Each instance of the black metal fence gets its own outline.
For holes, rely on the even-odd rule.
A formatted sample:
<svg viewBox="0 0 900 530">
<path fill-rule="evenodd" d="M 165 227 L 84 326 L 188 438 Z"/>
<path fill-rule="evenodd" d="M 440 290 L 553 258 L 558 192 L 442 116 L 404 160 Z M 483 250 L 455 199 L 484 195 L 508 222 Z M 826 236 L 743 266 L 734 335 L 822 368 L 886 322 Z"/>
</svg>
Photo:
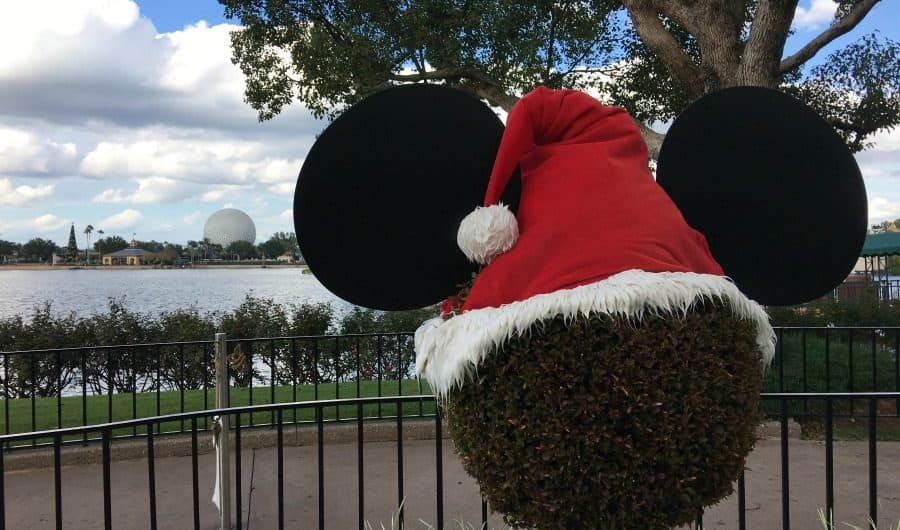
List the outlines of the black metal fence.
<svg viewBox="0 0 900 530">
<path fill-rule="evenodd" d="M 376 507 L 379 514 L 396 509 L 400 529 L 419 506 L 409 501 L 414 497 L 422 504 L 428 504 L 434 528 L 442 529 L 448 526 L 445 514 L 448 497 L 444 467 L 445 455 L 452 456 L 448 442 L 442 438 L 442 420 L 438 414 L 427 420 L 433 422 L 433 467 L 404 468 L 404 462 L 412 458 L 403 451 L 412 442 L 404 440 L 404 407 L 417 408 L 422 401 L 433 405 L 433 396 L 415 395 L 409 396 L 320 401 L 239 407 L 130 420 L 100 425 L 0 436 L 0 445 L 30 443 L 32 439 L 49 440 L 53 458 L 52 487 L 45 490 L 47 498 L 35 500 L 53 511 L 46 514 L 58 529 L 85 523 L 81 520 L 72 522 L 63 509 L 65 496 L 77 495 L 85 503 L 88 489 L 82 483 L 75 492 L 63 489 L 63 477 L 73 469 L 61 465 L 63 452 L 80 448 L 65 448 L 64 440 L 98 436 L 102 451 L 100 466 L 102 506 L 102 520 L 96 524 L 107 529 L 124 527 L 120 520 L 123 513 L 134 515 L 151 528 L 209 528 L 207 501 L 199 477 L 205 468 L 199 464 L 198 435 L 201 421 L 216 415 L 229 415 L 234 426 L 233 439 L 236 484 L 232 501 L 236 516 L 236 528 L 242 528 L 251 498 L 243 498 L 245 470 L 241 470 L 245 419 L 251 414 L 276 417 L 270 429 L 275 431 L 274 456 L 268 467 L 250 471 L 275 478 L 270 490 L 258 492 L 272 503 L 268 527 L 336 528 L 346 524 L 363 528 L 373 500 L 367 495 L 366 481 L 377 480 L 375 487 L 389 505 Z M 778 466 L 780 505 L 749 506 L 748 480 L 743 474 L 737 482 L 735 494 L 715 508 L 714 525 L 740 529 L 755 528 L 812 528 L 808 511 L 797 516 L 792 506 L 798 496 L 807 497 L 837 522 L 866 516 L 879 523 L 900 520 L 900 488 L 895 480 L 886 487 L 878 485 L 888 478 L 879 472 L 879 403 L 900 400 L 900 392 L 869 392 L 865 393 L 765 393 L 762 400 L 779 411 Z M 155 432 L 160 424 L 185 421 L 190 427 L 190 479 L 181 484 L 180 507 L 167 504 L 165 517 L 160 518 L 158 496 L 160 486 Z M 355 488 L 341 488 L 338 513 L 326 511 L 329 473 L 339 462 L 326 459 L 326 431 L 338 422 L 327 420 L 327 410 L 344 406 L 355 411 Z M 114 510 L 111 453 L 117 443 L 115 432 L 136 430 L 146 441 L 144 474 L 146 478 L 145 502 L 137 503 L 133 498 L 125 509 Z M 789 409 L 794 402 L 821 404 L 819 420 L 823 423 L 822 442 L 814 447 L 822 459 L 812 467 L 824 468 L 821 482 L 812 483 L 791 481 L 798 467 L 791 467 L 792 443 L 789 433 Z M 865 463 L 860 469 L 864 477 L 835 472 L 844 456 L 836 455 L 837 410 L 851 400 L 861 403 L 865 420 L 862 424 Z M 370 479 L 369 474 L 374 467 L 384 463 L 366 460 L 364 426 L 367 410 L 379 407 L 395 411 L 387 420 L 396 434 L 393 440 L 394 470 Z M 285 432 L 290 416 L 307 417 L 308 427 L 315 431 L 314 450 L 306 460 L 291 457 L 291 471 L 286 473 Z M 17 503 L 4 462 L 11 457 L 0 451 L 0 530 L 18 527 L 9 514 Z M 477 487 L 470 483 L 468 499 L 472 500 L 467 522 L 484 528 L 498 521 L 482 500 L 479 507 Z M 835 494 L 847 481 L 851 489 L 864 485 L 865 506 L 853 506 Z M 309 475 L 308 490 L 286 487 L 287 480 L 299 474 Z M 312 504 L 307 519 L 296 520 L 298 504 Z M 449 500 L 458 505 L 461 489 L 455 485 Z M 706 516 L 699 514 L 694 528 L 702 528 Z M 753 488 L 778 489 L 767 482 Z M 144 505 L 147 513 L 136 513 L 138 503 Z M 894 450 L 886 458 L 897 458 Z"/>
<path fill-rule="evenodd" d="M 842 284 L 832 292 L 831 297 L 837 300 L 852 300 L 864 297 L 873 297 L 877 299 L 885 301 L 892 300 L 900 300 L 900 279 L 876 279 L 870 280 L 866 279 L 857 281 L 849 281 Z"/>
<path fill-rule="evenodd" d="M 2 396 L 1 433 L 7 434 L 94 424 L 208 409 L 214 406 L 213 382 L 214 341 L 201 341 L 0 352 L 0 392 Z M 227 349 L 232 361 L 232 405 L 250 405 L 328 399 L 429 393 L 429 387 L 415 377 L 412 333 L 391 333 L 228 340 Z M 821 392 L 900 391 L 900 328 L 896 327 L 776 328 L 778 339 L 775 362 L 767 372 L 766 392 Z M 809 402 L 792 404 L 794 414 L 809 412 Z M 273 417 L 254 414 L 252 423 L 271 423 Z M 845 412 L 854 414 L 857 403 L 853 400 Z M 183 424 L 171 425 L 175 431 L 184 431 Z M 892 412 L 900 415 L 900 401 Z"/>
<path fill-rule="evenodd" d="M 861 392 L 900 391 L 900 327 L 783 327 L 776 329 L 776 355 L 771 367 L 767 370 L 764 392 L 798 393 L 819 392 L 843 392 L 848 393 Z M 819 408 L 815 410 L 810 409 L 810 401 L 799 400 L 791 403 L 789 412 L 796 417 L 812 412 L 821 413 L 821 404 L 813 406 Z M 834 413 L 841 415 L 853 415 L 859 411 L 856 400 L 851 400 Z M 884 405 L 879 408 L 878 414 L 900 416 L 900 399 L 890 407 Z M 767 410 L 772 411 L 772 404 L 767 404 Z"/>
<path fill-rule="evenodd" d="M 84 426 L 121 420 L 211 409 L 214 405 L 214 341 L 204 341 L 140 344 L 0 352 L 0 390 L 3 404 L 1 433 L 8 434 L 74 426 Z M 279 337 L 229 340 L 226 345 L 231 363 L 232 405 L 252 405 L 350 397 L 386 396 L 429 393 L 427 385 L 415 377 L 412 333 Z M 184 432 L 185 426 L 179 422 L 174 431 Z M 255 415 L 250 418 L 254 425 L 262 417 Z"/>
</svg>

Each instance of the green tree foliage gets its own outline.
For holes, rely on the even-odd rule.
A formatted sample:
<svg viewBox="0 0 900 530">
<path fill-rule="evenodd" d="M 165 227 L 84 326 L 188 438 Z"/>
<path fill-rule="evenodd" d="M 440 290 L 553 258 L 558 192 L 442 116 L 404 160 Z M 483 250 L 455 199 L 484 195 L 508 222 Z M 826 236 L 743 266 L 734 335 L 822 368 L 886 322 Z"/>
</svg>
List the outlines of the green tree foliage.
<svg viewBox="0 0 900 530">
<path fill-rule="evenodd" d="M 771 307 L 767 309 L 773 325 L 778 326 L 800 326 L 804 327 L 843 326 L 884 326 L 889 327 L 900 326 L 900 300 L 880 300 L 876 297 L 874 292 L 870 291 L 857 298 L 840 301 L 832 299 L 816 301 L 801 306 L 779 307 Z"/>
<path fill-rule="evenodd" d="M 604 38 L 616 28 L 606 16 L 617 2 L 600 0 L 581 2 L 518 1 L 422 0 L 399 2 L 364 1 L 312 1 L 294 0 L 264 3 L 245 0 L 220 0 L 228 16 L 238 18 L 246 29 L 232 34 L 234 59 L 247 77 L 246 100 L 267 120 L 296 98 L 320 117 L 394 83 L 426 79 L 444 81 L 496 103 L 512 104 L 511 94 L 521 92 L 541 83 L 557 87 L 571 83 L 577 68 L 610 60 L 611 44 Z M 291 57 L 291 65 L 284 64 L 283 57 Z"/>
<path fill-rule="evenodd" d="M 869 139 L 875 131 L 896 126 L 900 113 L 900 46 L 875 32 L 831 54 L 826 63 L 811 69 L 804 81 L 795 87 L 789 86 L 787 90 L 806 102 L 822 115 L 827 116 L 853 150 L 860 150 L 873 146 Z"/>
<path fill-rule="evenodd" d="M 264 254 L 267 258 L 271 259 L 286 253 L 295 253 L 298 247 L 296 237 L 293 232 L 275 232 L 268 240 L 258 245 L 259 254 Z"/>
<path fill-rule="evenodd" d="M 148 241 L 136 241 L 136 247 L 145 250 L 149 252 L 158 253 L 170 248 L 179 254 L 183 252 L 183 246 L 179 244 L 174 244 L 167 241 L 161 242 L 154 240 Z"/>
<path fill-rule="evenodd" d="M 869 145 L 872 134 L 900 124 L 898 44 L 878 34 L 870 34 L 832 53 L 822 65 L 811 68 L 805 65 L 825 47 L 856 27 L 880 0 L 841 0 L 833 22 L 789 57 L 783 54 L 797 2 L 646 0 L 593 0 L 577 2 L 546 0 L 410 0 L 385 2 L 380 0 L 219 0 L 228 16 L 238 19 L 244 28 L 232 34 L 233 59 L 246 76 L 245 99 L 266 121 L 296 99 L 318 116 L 333 116 L 371 92 L 405 82 L 444 82 L 508 110 L 522 94 L 536 86 L 594 88 L 610 103 L 626 107 L 637 120 L 653 154 L 658 150 L 662 138 L 642 124 L 669 120 L 700 96 L 725 86 L 754 85 L 783 89 L 804 100 L 823 115 L 856 151 Z"/>
<path fill-rule="evenodd" d="M 53 253 L 60 251 L 59 247 L 51 240 L 47 240 L 40 238 L 33 238 L 24 244 L 21 249 L 21 253 L 23 258 L 28 261 L 41 262 L 49 262 L 52 258 Z"/>
<path fill-rule="evenodd" d="M 385 333 L 402 332 L 407 334 L 387 337 L 381 341 L 373 340 L 347 341 L 321 337 L 330 332 L 360 326 L 343 321 L 357 319 L 359 313 L 337 314 L 329 304 L 291 304 L 286 306 L 248 295 L 238 307 L 228 312 L 200 314 L 195 308 L 185 308 L 152 316 L 128 308 L 127 300 L 110 300 L 105 312 L 84 316 L 54 312 L 49 302 L 33 308 L 27 316 L 19 315 L 0 320 L 0 351 L 49 350 L 49 353 L 9 355 L 9 373 L 0 373 L 0 390 L 5 376 L 11 397 L 45 396 L 56 395 L 59 388 L 81 382 L 82 352 L 54 353 L 60 348 L 84 348 L 84 384 L 90 392 L 101 393 L 110 388 L 119 391 L 166 389 L 196 389 L 212 383 L 212 349 L 200 344 L 134 346 L 139 344 L 196 341 L 210 341 L 217 330 L 228 334 L 229 354 L 239 347 L 254 369 L 236 374 L 235 384 L 247 386 L 251 380 L 268 383 L 268 376 L 259 371 L 260 366 L 267 367 L 277 384 L 345 380 L 362 367 L 362 377 L 410 376 L 413 356 L 411 339 L 408 334 L 421 320 L 435 315 L 435 311 L 421 311 L 378 314 L 371 313 L 377 329 Z M 124 345 L 109 349 L 91 349 L 103 345 Z M 271 338 L 267 340 L 249 341 L 255 338 Z"/>
<path fill-rule="evenodd" d="M 4 240 L 0 240 L 0 262 L 5 257 L 9 257 L 21 252 L 21 245 L 17 243 L 9 241 Z"/>
<path fill-rule="evenodd" d="M 227 246 L 225 250 L 226 254 L 228 254 L 229 258 L 242 260 L 253 259 L 258 257 L 257 247 L 251 243 L 246 241 L 235 241 Z"/>
<path fill-rule="evenodd" d="M 100 253 L 107 254 L 127 248 L 129 244 L 125 239 L 120 236 L 115 235 L 99 239 L 94 244 L 94 250 Z"/>
</svg>

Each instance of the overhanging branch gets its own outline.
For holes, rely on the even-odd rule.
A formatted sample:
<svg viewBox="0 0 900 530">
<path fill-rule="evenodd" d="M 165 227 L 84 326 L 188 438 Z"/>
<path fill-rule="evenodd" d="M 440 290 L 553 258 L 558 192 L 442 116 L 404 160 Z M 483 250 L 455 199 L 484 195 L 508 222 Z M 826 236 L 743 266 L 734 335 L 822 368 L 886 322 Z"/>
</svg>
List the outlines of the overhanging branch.
<svg viewBox="0 0 900 530">
<path fill-rule="evenodd" d="M 827 118 L 826 122 L 837 129 L 840 130 L 854 133 L 861 137 L 871 134 L 877 131 L 879 127 L 871 126 L 864 126 L 857 124 L 838 118 Z"/>
<path fill-rule="evenodd" d="M 458 82 L 464 79 L 474 81 L 474 87 L 463 86 L 457 87 L 480 98 L 484 98 L 493 105 L 501 107 L 508 111 L 519 98 L 505 92 L 499 82 L 481 71 L 471 68 L 461 68 L 444 68 L 430 71 L 407 74 L 400 74 L 392 73 L 387 76 L 389 80 L 399 82 L 413 82 L 433 80 L 442 80 L 450 82 Z"/>
<path fill-rule="evenodd" d="M 630 15 L 635 28 L 642 40 L 663 62 L 667 67 L 675 80 L 681 84 L 688 96 L 692 99 L 697 99 L 703 94 L 704 84 L 700 70 L 683 50 L 681 46 L 662 24 L 657 11 L 651 2 L 644 0 L 624 0 L 624 4 Z"/>
<path fill-rule="evenodd" d="M 869 12 L 880 0 L 862 0 L 851 8 L 849 12 L 805 45 L 798 51 L 781 62 L 780 72 L 785 73 L 791 71 L 809 60 L 825 46 L 836 39 L 852 30 Z"/>
</svg>

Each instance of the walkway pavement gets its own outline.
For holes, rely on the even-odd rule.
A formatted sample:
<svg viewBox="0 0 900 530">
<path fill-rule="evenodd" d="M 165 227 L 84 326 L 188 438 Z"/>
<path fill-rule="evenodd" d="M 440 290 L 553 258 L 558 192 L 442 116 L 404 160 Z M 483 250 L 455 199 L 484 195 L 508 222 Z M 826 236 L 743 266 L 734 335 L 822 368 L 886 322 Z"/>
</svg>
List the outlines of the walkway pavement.
<svg viewBox="0 0 900 530">
<path fill-rule="evenodd" d="M 790 439 L 790 501 L 791 527 L 795 530 L 821 530 L 816 511 L 825 504 L 824 446 L 821 442 Z M 54 528 L 53 469 L 47 467 L 8 471 L 5 476 L 7 527 L 20 530 Z M 746 515 L 749 529 L 767 530 L 781 528 L 780 440 L 761 440 L 748 460 Z M 331 529 L 357 528 L 357 444 L 338 439 L 325 445 L 325 527 Z M 245 448 L 242 455 L 243 528 L 253 530 L 277 528 L 276 451 L 273 447 Z M 404 441 L 404 489 L 407 528 L 428 529 L 420 520 L 436 526 L 435 439 L 409 439 Z M 284 447 L 285 481 L 285 528 L 316 528 L 317 518 L 317 448 L 314 444 Z M 397 451 L 395 441 L 374 441 L 364 444 L 364 478 L 365 518 L 377 529 L 390 527 L 391 510 L 397 506 Z M 863 528 L 868 507 L 867 442 L 836 442 L 835 447 L 835 520 L 850 522 Z M 103 529 L 102 467 L 95 463 L 63 466 L 62 473 L 64 529 Z M 149 512 L 147 458 L 111 462 L 113 529 L 149 529 Z M 191 457 L 187 456 L 165 456 L 156 459 L 157 507 L 160 529 L 192 529 Z M 443 440 L 444 508 L 446 529 L 458 529 L 460 519 L 477 525 L 480 521 L 480 499 L 475 482 L 466 475 L 452 449 L 452 441 Z M 878 443 L 879 524 L 900 522 L 900 442 Z M 217 529 L 217 513 L 210 501 L 214 477 L 214 454 L 208 453 L 199 456 L 201 529 Z M 737 529 L 737 501 L 733 496 L 709 510 L 704 519 L 706 528 Z M 489 520 L 491 528 L 503 528 L 501 518 L 493 514 Z"/>
</svg>

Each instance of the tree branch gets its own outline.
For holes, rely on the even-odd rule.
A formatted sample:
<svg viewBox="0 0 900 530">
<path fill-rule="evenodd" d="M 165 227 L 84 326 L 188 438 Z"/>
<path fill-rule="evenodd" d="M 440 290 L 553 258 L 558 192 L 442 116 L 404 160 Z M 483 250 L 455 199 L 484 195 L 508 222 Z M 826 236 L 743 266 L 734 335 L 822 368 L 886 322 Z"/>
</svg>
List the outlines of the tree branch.
<svg viewBox="0 0 900 530">
<path fill-rule="evenodd" d="M 654 160 L 658 159 L 660 150 L 665 136 L 664 134 L 654 131 L 643 123 L 632 118 L 635 124 L 638 128 L 647 146 L 649 158 Z"/>
<path fill-rule="evenodd" d="M 837 129 L 848 132 L 854 133 L 861 137 L 866 136 L 875 132 L 878 130 L 878 126 L 870 126 L 866 127 L 838 118 L 826 118 L 826 122 Z"/>
<path fill-rule="evenodd" d="M 758 4 L 739 68 L 736 84 L 775 87 L 779 80 L 779 63 L 798 2 L 798 0 L 760 0 Z"/>
<path fill-rule="evenodd" d="M 851 31 L 869 12 L 880 0 L 862 0 L 851 8 L 849 12 L 838 20 L 792 55 L 783 60 L 780 64 L 780 72 L 785 73 L 791 71 L 809 60 L 825 46 L 837 38 Z"/>
<path fill-rule="evenodd" d="M 472 68 L 458 68 L 452 67 L 411 74 L 398 74 L 392 73 L 388 75 L 388 80 L 400 82 L 412 82 L 433 80 L 458 81 L 465 79 L 475 82 L 475 86 L 462 86 L 456 87 L 469 93 L 488 100 L 492 105 L 499 106 L 508 111 L 520 99 L 505 92 L 499 82 L 480 71 Z"/>
<path fill-rule="evenodd" d="M 733 0 L 713 2 L 709 1 L 701 2 L 694 0 L 656 0 L 655 5 L 658 12 L 685 30 L 696 39 L 701 51 L 700 55 L 701 63 L 699 67 L 704 82 L 703 89 L 705 93 L 733 83 L 739 64 L 738 55 L 733 51 L 739 48 L 740 31 L 743 24 L 743 2 Z"/>
<path fill-rule="evenodd" d="M 676 81 L 680 83 L 689 97 L 694 100 L 703 94 L 704 88 L 703 78 L 699 69 L 661 22 L 657 12 L 649 0 L 623 0 L 636 30 L 645 44 L 661 59 Z"/>
</svg>

